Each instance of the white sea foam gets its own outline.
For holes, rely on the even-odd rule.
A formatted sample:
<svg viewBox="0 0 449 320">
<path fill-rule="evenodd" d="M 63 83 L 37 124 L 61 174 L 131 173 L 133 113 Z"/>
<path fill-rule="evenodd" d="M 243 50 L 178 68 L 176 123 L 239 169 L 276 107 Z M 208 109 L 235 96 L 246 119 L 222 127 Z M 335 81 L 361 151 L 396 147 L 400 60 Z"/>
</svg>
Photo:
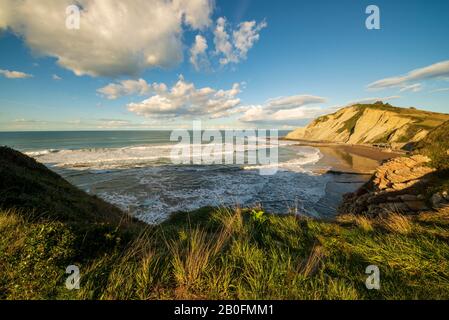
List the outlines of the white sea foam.
<svg viewBox="0 0 449 320">
<path fill-rule="evenodd" d="M 95 148 L 71 150 L 61 150 L 57 152 L 37 151 L 28 154 L 36 158 L 41 162 L 53 165 L 59 167 L 71 168 L 75 169 L 78 168 L 103 169 L 127 166 L 141 162 L 147 162 L 169 157 L 172 145 L 158 145 L 138 146 L 118 148 Z"/>
<path fill-rule="evenodd" d="M 132 179 L 138 183 L 130 183 L 133 187 L 98 194 L 104 199 L 117 205 L 123 209 L 134 213 L 139 219 L 152 224 L 161 222 L 174 212 L 194 210 L 206 206 L 253 206 L 261 203 L 268 211 L 280 213 L 299 212 L 314 215 L 313 205 L 325 195 L 325 187 L 331 177 L 323 175 L 314 175 L 304 170 L 282 171 L 272 176 L 260 176 L 257 170 L 242 170 L 223 167 L 201 167 L 202 171 L 198 171 L 198 167 L 189 166 L 177 167 L 163 166 L 140 169 L 133 171 L 133 179 L 130 173 L 126 179 Z"/>
<path fill-rule="evenodd" d="M 37 157 L 53 153 L 59 152 L 59 150 L 55 149 L 46 149 L 42 150 L 34 151 L 25 152 L 25 154 L 31 157 Z"/>
<path fill-rule="evenodd" d="M 74 150 L 45 150 L 29 153 L 41 162 L 50 164 L 72 182 L 86 190 L 123 209 L 130 212 L 143 221 L 153 224 L 161 222 L 174 212 L 194 210 L 206 206 L 250 206 L 261 204 L 270 211 L 281 213 L 298 210 L 314 215 L 313 206 L 324 194 L 329 177 L 315 175 L 308 169 L 321 158 L 320 150 L 309 147 L 294 147 L 294 142 L 280 141 L 280 148 L 289 148 L 290 155 L 277 165 L 280 169 L 274 176 L 261 176 L 259 172 L 260 166 L 246 166 L 242 169 L 238 166 L 216 165 L 207 166 L 181 165 L 173 165 L 169 160 L 172 144 L 130 146 L 122 148 L 97 148 Z M 251 148 L 268 148 L 273 146 L 265 142 Z M 221 153 L 230 152 L 222 148 Z"/>
<path fill-rule="evenodd" d="M 183 156 L 170 154 L 176 144 L 165 144 L 163 145 L 148 145 L 134 146 L 119 148 L 94 148 L 70 150 L 40 150 L 26 153 L 31 156 L 37 159 L 41 162 L 58 167 L 77 169 L 95 169 L 100 170 L 104 169 L 125 168 L 136 166 L 143 163 L 154 162 L 160 160 L 172 160 Z M 213 146 L 215 151 L 219 152 L 211 152 L 210 156 L 222 156 L 243 150 L 250 151 L 275 147 L 264 140 L 259 139 L 257 144 L 249 144 L 245 146 L 236 146 L 228 144 L 203 144 L 202 147 L 209 146 Z M 192 149 L 191 159 L 194 160 L 203 157 L 201 150 L 201 145 L 191 145 Z M 201 152 L 194 152 L 197 150 Z"/>
<path fill-rule="evenodd" d="M 280 170 L 286 171 L 301 172 L 307 172 L 305 171 L 311 172 L 303 167 L 306 165 L 311 165 L 316 163 L 322 158 L 322 154 L 319 150 L 314 148 L 310 149 L 309 147 L 306 148 L 302 147 L 301 151 L 297 153 L 298 157 L 293 159 L 275 164 L 263 165 L 245 166 L 244 169 L 247 170 L 265 169 L 269 168 L 276 167 Z"/>
</svg>

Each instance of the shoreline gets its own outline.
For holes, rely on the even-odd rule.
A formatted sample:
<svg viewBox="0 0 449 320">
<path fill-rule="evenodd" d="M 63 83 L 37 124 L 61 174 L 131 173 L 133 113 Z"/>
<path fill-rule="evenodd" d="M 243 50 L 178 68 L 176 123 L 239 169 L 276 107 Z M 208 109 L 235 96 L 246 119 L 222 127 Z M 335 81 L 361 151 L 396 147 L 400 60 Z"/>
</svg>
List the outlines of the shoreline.
<svg viewBox="0 0 449 320">
<path fill-rule="evenodd" d="M 317 148 L 321 152 L 322 157 L 316 164 L 318 168 L 314 170 L 315 173 L 329 175 L 332 179 L 326 184 L 325 195 L 315 204 L 315 209 L 323 217 L 334 219 L 339 213 L 337 209 L 341 202 L 344 194 L 354 192 L 368 182 L 378 167 L 386 160 L 403 155 L 398 152 L 387 152 L 374 147 L 359 145 L 350 145 L 326 143 L 308 143 L 300 142 L 297 146 L 309 146 Z"/>
<path fill-rule="evenodd" d="M 406 151 L 396 150 L 392 150 L 388 151 L 381 148 L 369 145 L 353 144 L 313 141 L 297 140 L 282 138 L 279 140 L 292 141 L 298 142 L 293 146 L 306 146 L 318 148 L 323 156 L 317 164 L 329 167 L 331 168 L 327 170 L 318 172 L 321 173 L 348 174 L 364 174 L 369 175 L 375 172 L 378 166 L 389 159 L 405 155 Z"/>
</svg>

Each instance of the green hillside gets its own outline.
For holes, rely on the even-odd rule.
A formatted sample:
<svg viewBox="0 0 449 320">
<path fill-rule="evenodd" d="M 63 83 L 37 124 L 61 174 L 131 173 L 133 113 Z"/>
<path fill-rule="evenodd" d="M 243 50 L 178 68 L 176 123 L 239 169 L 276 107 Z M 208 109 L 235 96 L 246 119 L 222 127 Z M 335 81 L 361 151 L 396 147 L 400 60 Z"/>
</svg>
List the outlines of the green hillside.
<svg viewBox="0 0 449 320">
<path fill-rule="evenodd" d="M 417 144 L 415 148 L 417 152 L 427 155 L 432 159 L 432 166 L 440 170 L 449 170 L 449 121 L 448 121 L 436 128 L 428 134 L 426 138 L 425 138 Z"/>
<path fill-rule="evenodd" d="M 64 288 L 65 269 L 68 265 L 77 264 L 83 265 L 89 261 L 103 255 L 108 255 L 115 251 L 123 249 L 143 227 L 142 223 L 136 221 L 113 206 L 76 188 L 43 165 L 17 151 L 0 146 L 0 220 L 0 298 L 26 299 L 63 297 L 70 293 Z"/>
<path fill-rule="evenodd" d="M 11 149 L 0 148 L 0 172 L 5 178 L 0 185 L 0 299 L 418 299 L 449 299 L 449 210 L 436 213 L 407 216 L 392 212 L 382 217 L 373 218 L 353 215 L 342 215 L 334 222 L 287 215 L 271 215 L 259 209 L 225 209 L 205 208 L 194 212 L 176 214 L 159 226 L 151 227 L 135 221 L 108 204 L 77 189 L 35 161 Z M 67 265 L 79 265 L 81 275 L 80 290 L 68 291 L 64 285 Z M 373 263 L 381 269 L 381 290 L 367 290 L 365 268 Z"/>
</svg>

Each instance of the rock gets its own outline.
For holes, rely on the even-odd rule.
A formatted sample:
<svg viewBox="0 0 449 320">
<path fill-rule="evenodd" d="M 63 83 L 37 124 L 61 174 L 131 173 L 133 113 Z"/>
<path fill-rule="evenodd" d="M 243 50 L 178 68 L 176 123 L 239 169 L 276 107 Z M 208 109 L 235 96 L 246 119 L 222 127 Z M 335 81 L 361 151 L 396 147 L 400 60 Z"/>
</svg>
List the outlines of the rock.
<svg viewBox="0 0 449 320">
<path fill-rule="evenodd" d="M 443 198 L 449 201 L 449 193 L 447 191 L 443 191 L 441 194 Z"/>
<path fill-rule="evenodd" d="M 446 199 L 442 193 L 436 193 L 431 197 L 430 201 L 434 209 L 440 209 L 449 206 L 449 201 L 447 200 Z"/>
<path fill-rule="evenodd" d="M 395 183 L 402 183 L 410 181 L 419 179 L 428 174 L 432 173 L 435 170 L 429 167 L 416 167 L 407 170 L 403 169 L 394 171 L 392 172 L 387 172 L 386 177 L 390 182 Z"/>
<path fill-rule="evenodd" d="M 397 191 L 401 191 L 402 190 L 407 189 L 413 186 L 419 182 L 419 180 L 413 180 L 403 183 L 399 183 L 393 184 L 392 189 Z"/>
<path fill-rule="evenodd" d="M 432 205 L 433 208 L 439 208 L 440 205 L 443 200 L 443 198 L 439 193 L 435 193 L 430 199 L 430 201 Z"/>
<path fill-rule="evenodd" d="M 403 201 L 405 202 L 410 201 L 416 201 L 418 200 L 417 196 L 408 194 L 403 194 L 405 195 L 400 195 L 399 198 Z"/>
<path fill-rule="evenodd" d="M 410 210 L 415 211 L 425 211 L 429 209 L 425 203 L 424 201 L 404 201 L 405 204 Z"/>
<path fill-rule="evenodd" d="M 379 206 L 380 208 L 384 209 L 384 211 L 390 212 L 390 211 L 402 213 L 409 211 L 409 208 L 405 203 L 401 202 L 394 202 L 392 203 L 380 203 Z"/>
<path fill-rule="evenodd" d="M 427 199 L 425 195 L 419 194 L 420 190 L 419 186 L 425 183 L 428 177 L 434 170 L 426 165 L 431 160 L 427 157 L 419 155 L 415 155 L 410 157 L 402 157 L 391 159 L 380 166 L 376 171 L 371 180 L 356 192 L 344 198 L 341 208 L 348 212 L 359 214 L 364 213 L 375 216 L 388 211 L 398 212 L 406 214 L 414 214 L 420 211 L 425 211 L 430 210 L 426 202 Z M 432 207 L 436 207 L 440 208 L 449 204 L 449 196 L 447 191 L 433 196 Z"/>
<path fill-rule="evenodd" d="M 425 164 L 431 161 L 431 159 L 429 157 L 422 155 L 417 154 L 410 157 L 410 159 L 415 161 L 416 163 L 421 164 Z"/>
</svg>

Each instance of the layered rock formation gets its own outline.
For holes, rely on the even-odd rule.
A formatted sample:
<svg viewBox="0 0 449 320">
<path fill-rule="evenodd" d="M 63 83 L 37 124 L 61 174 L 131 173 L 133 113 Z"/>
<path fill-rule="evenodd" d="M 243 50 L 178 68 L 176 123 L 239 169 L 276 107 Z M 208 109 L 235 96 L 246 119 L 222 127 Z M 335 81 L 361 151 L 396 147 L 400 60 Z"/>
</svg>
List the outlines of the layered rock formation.
<svg viewBox="0 0 449 320">
<path fill-rule="evenodd" d="M 320 117 L 315 120 L 305 128 L 299 128 L 290 133 L 285 137 L 288 139 L 314 141 L 319 141 L 336 142 L 354 144 L 387 144 L 392 147 L 398 149 L 422 140 L 429 132 L 449 119 L 449 115 L 445 114 L 423 111 L 412 108 L 408 109 L 395 107 L 379 102 L 373 104 L 359 104 L 344 108 L 332 114 Z"/>
<path fill-rule="evenodd" d="M 370 181 L 355 193 L 345 195 L 342 203 L 339 209 L 339 213 L 349 213 L 373 215 L 377 215 L 392 211 L 407 214 L 434 209 L 438 209 L 449 206 L 449 197 L 447 191 L 436 193 L 429 197 L 425 187 L 432 178 L 436 170 L 428 166 L 430 158 L 420 155 L 416 155 L 409 157 L 401 157 L 390 160 L 379 167 Z"/>
</svg>

